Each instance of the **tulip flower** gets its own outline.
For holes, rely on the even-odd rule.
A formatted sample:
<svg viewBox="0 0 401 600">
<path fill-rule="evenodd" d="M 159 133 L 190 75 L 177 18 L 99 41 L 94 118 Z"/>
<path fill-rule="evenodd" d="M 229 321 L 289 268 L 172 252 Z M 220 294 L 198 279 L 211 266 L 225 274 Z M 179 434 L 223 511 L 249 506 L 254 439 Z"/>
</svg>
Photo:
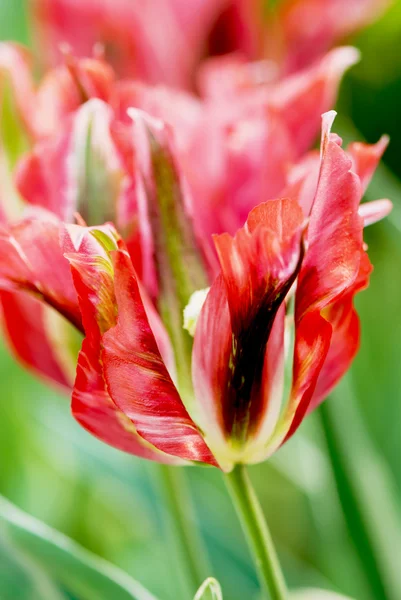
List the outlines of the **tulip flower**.
<svg viewBox="0 0 401 600">
<path fill-rule="evenodd" d="M 244 225 L 233 235 L 227 232 L 214 236 L 215 256 L 211 255 L 195 230 L 196 214 L 172 144 L 171 130 L 160 121 L 136 109 L 130 112 L 134 120 L 135 186 L 143 277 L 139 277 L 126 245 L 112 224 L 87 227 L 78 216 L 78 224 L 66 224 L 46 210 L 0 229 L 0 289 L 7 296 L 35 302 L 40 318 L 44 307 L 82 339 L 72 396 L 72 412 L 79 424 L 109 445 L 140 457 L 171 465 L 204 464 L 222 469 L 258 566 L 260 580 L 275 599 L 287 598 L 286 587 L 261 509 L 245 471 L 245 465 L 265 460 L 293 435 L 306 415 L 322 401 L 352 363 L 359 344 L 359 322 L 353 303 L 356 293 L 368 285 L 371 267 L 362 238 L 364 222 L 370 223 L 386 215 L 392 205 L 386 199 L 358 207 L 363 193 L 387 140 L 374 146 L 354 145 L 345 153 L 339 137 L 329 132 L 334 113 L 324 115 L 320 163 L 317 175 L 315 154 L 299 164 L 288 186 L 291 196 L 264 201 L 251 210 Z M 40 322 L 37 336 L 30 322 L 22 319 L 13 330 L 28 363 L 40 370 L 48 358 L 47 375 L 53 377 L 58 366 L 48 344 L 39 360 L 44 325 Z M 192 550 L 190 562 L 194 589 L 199 578 Z M 192 548 L 182 530 L 183 546 Z"/>
<path fill-rule="evenodd" d="M 33 14 L 42 64 L 55 66 L 60 60 L 62 44 L 68 44 L 76 55 L 83 57 L 91 56 L 93 47 L 100 44 L 103 48 L 105 55 L 120 75 L 134 77 L 152 83 L 166 83 L 173 86 L 189 88 L 193 86 L 197 66 L 205 57 L 237 52 L 248 60 L 267 59 L 276 78 L 310 65 L 343 39 L 373 21 L 389 6 L 392 0 L 357 0 L 350 2 L 343 0 L 285 0 L 269 11 L 261 0 L 151 0 L 144 3 L 139 0 L 31 0 Z"/>
<path fill-rule="evenodd" d="M 197 288 L 205 286 L 205 257 L 195 243 L 191 213 L 162 123 L 138 114 L 136 143 L 139 156 L 138 189 L 143 231 L 148 233 L 158 286 L 157 312 L 133 265 L 123 241 L 112 226 L 90 227 L 29 219 L 4 231 L 0 246 L 0 283 L 3 288 L 37 295 L 86 335 L 79 358 L 72 403 L 74 416 L 86 428 L 109 444 L 141 456 L 146 454 L 137 448 L 138 437 L 150 450 L 146 458 L 203 462 L 230 471 L 236 464 L 262 462 L 293 435 L 307 413 L 318 405 L 350 366 L 359 345 L 359 323 L 353 304 L 355 294 L 368 285 L 371 267 L 363 241 L 363 215 L 370 222 L 387 214 L 391 204 L 385 199 L 360 210 L 359 204 L 373 165 L 383 148 L 353 146 L 349 156 L 341 147 L 341 140 L 329 131 L 335 113 L 324 115 L 319 175 L 311 203 L 305 202 L 304 188 L 310 188 L 313 175 L 303 174 L 292 188 L 293 197 L 269 200 L 256 206 L 234 236 L 226 233 L 213 237 L 220 269 L 193 311 L 194 341 L 183 327 L 183 310 Z M 68 259 L 73 277 L 66 271 Z"/>
<path fill-rule="evenodd" d="M 166 121 L 173 132 L 178 159 L 197 213 L 194 225 L 204 253 L 208 255 L 208 273 L 215 272 L 217 264 L 210 234 L 225 232 L 233 233 L 243 225 L 250 210 L 265 198 L 279 195 L 288 184 L 292 167 L 313 141 L 319 126 L 319 114 L 330 107 L 334 101 L 342 74 L 358 57 L 352 48 L 336 49 L 316 65 L 290 77 L 279 86 L 256 79 L 252 66 L 231 59 L 217 72 L 212 64 L 201 73 L 204 98 L 160 86 L 150 86 L 131 80 L 119 80 L 105 60 L 90 58 L 78 60 L 66 52 L 63 65 L 49 71 L 37 86 L 33 80 L 28 52 L 15 44 L 0 44 L 1 82 L 13 104 L 15 124 L 12 134 L 3 134 L 1 153 L 5 176 L 0 187 L 1 221 L 10 223 L 24 215 L 40 214 L 44 209 L 70 224 L 78 212 L 87 225 L 97 225 L 112 219 L 126 243 L 138 275 L 153 299 L 157 293 L 154 274 L 138 208 L 136 152 L 128 108 L 134 106 Z M 80 341 L 75 331 L 37 300 L 8 291 L 1 294 L 3 309 L 3 324 L 9 344 L 17 357 L 37 373 L 70 390 L 74 380 L 74 366 Z M 235 92 L 236 103 L 221 86 L 218 102 L 214 97 L 218 72 L 223 75 L 221 84 L 237 86 L 239 81 L 248 82 Z M 65 336 L 71 341 L 66 345 L 62 340 Z M 33 350 L 38 347 L 44 349 L 39 353 Z M 15 139 L 22 142 L 15 148 Z"/>
</svg>

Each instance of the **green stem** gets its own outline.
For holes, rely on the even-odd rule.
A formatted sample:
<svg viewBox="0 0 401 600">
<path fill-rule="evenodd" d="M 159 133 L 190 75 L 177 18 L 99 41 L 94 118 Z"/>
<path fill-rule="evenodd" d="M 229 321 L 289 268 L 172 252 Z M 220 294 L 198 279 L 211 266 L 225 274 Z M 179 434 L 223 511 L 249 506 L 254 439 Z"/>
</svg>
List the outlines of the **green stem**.
<svg viewBox="0 0 401 600">
<path fill-rule="evenodd" d="M 184 467 L 174 467 L 158 464 L 156 466 L 159 476 L 158 481 L 163 494 L 170 522 L 169 527 L 171 534 L 171 544 L 177 550 L 179 569 L 177 575 L 181 577 L 183 590 L 183 599 L 192 598 L 204 580 L 210 575 L 210 571 L 203 542 L 197 528 L 193 505 Z"/>
<path fill-rule="evenodd" d="M 259 502 L 244 465 L 237 465 L 230 473 L 226 474 L 226 482 L 238 515 L 256 564 L 261 585 L 266 589 L 270 596 L 271 600 L 285 600 L 287 596 L 286 586 L 272 538 Z"/>
</svg>

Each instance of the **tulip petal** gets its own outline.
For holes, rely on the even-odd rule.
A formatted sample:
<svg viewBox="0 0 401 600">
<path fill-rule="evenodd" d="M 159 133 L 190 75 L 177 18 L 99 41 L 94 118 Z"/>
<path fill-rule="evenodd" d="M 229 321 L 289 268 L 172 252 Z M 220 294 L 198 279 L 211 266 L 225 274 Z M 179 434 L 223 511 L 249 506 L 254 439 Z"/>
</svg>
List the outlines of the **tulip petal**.
<svg viewBox="0 0 401 600">
<path fill-rule="evenodd" d="M 290 200 L 276 200 L 259 205 L 250 213 L 246 226 L 232 239 L 227 233 L 214 238 L 221 265 L 222 273 L 213 284 L 201 312 L 196 328 L 193 355 L 193 378 L 197 399 L 200 404 L 198 408 L 200 423 L 207 433 L 212 432 L 209 442 L 220 462 L 227 460 L 227 447 L 224 456 L 222 448 L 225 439 L 230 449 L 232 460 L 239 459 L 246 451 L 246 445 L 258 432 L 271 399 L 270 394 L 276 389 L 275 370 L 272 365 L 272 356 L 266 357 L 270 341 L 276 350 L 282 342 L 282 329 L 273 327 L 277 313 L 298 272 L 302 255 L 301 242 L 303 215 L 297 203 Z"/>
<path fill-rule="evenodd" d="M 30 152 L 22 157 L 17 164 L 14 176 L 16 186 L 23 199 L 32 206 L 45 208 L 66 222 L 72 221 L 75 208 L 71 200 L 71 186 L 66 159 L 70 155 L 71 137 L 69 130 L 62 125 L 59 132 L 55 137 L 38 142 Z"/>
<path fill-rule="evenodd" d="M 286 190 L 291 167 L 310 146 L 316 137 L 320 126 L 320 114 L 331 107 L 335 100 L 340 79 L 344 72 L 357 58 L 357 50 L 346 47 L 334 50 L 316 64 L 278 83 L 273 81 L 275 76 L 268 63 L 262 62 L 250 64 L 235 57 L 214 59 L 203 68 L 202 83 L 206 96 L 204 115 L 195 131 L 189 153 L 188 178 L 197 208 L 197 217 L 201 230 L 207 235 L 226 231 L 232 234 L 243 225 L 250 210 L 257 204 L 267 199 L 279 196 L 292 197 L 291 185 Z M 314 191 L 314 182 L 308 177 L 310 189 Z M 190 168 L 192 164 L 201 165 L 198 169 Z"/>
<path fill-rule="evenodd" d="M 60 238 L 61 224 L 52 215 L 46 215 L 42 220 L 29 218 L 9 227 L 2 227 L 0 231 L 0 286 L 4 289 L 29 292 L 42 299 L 48 304 L 54 308 L 82 332 L 82 326 L 81 317 L 68 263 L 64 258 L 60 245 Z"/>
<path fill-rule="evenodd" d="M 366 202 L 360 205 L 358 212 L 359 216 L 362 217 L 364 225 L 365 226 L 371 225 L 384 218 L 390 213 L 393 207 L 392 202 L 387 199 L 378 200 L 370 202 Z"/>
<path fill-rule="evenodd" d="M 358 273 L 363 252 L 362 245 L 362 237 L 363 223 L 358 214 L 358 208 L 362 193 L 361 183 L 357 175 L 351 171 L 352 161 L 338 143 L 338 139 L 330 134 L 330 126 L 335 114 L 335 112 L 325 114 L 322 143 L 322 159 L 318 184 L 311 212 L 307 240 L 307 250 L 299 278 L 296 300 L 296 318 L 299 319 L 307 312 L 325 307 L 352 285 Z"/>
<path fill-rule="evenodd" d="M 329 350 L 332 334 L 332 326 L 317 312 L 310 312 L 297 324 L 295 345 L 293 375 L 293 382 L 289 404 L 283 415 L 283 436 L 282 443 L 288 439 L 296 430 L 302 421 L 308 409 L 317 384 L 318 378 Z"/>
<path fill-rule="evenodd" d="M 71 407 L 74 418 L 88 431 L 93 435 L 113 447 L 140 457 L 168 464 L 180 464 L 179 460 L 158 450 L 139 436 L 132 422 L 114 403 L 108 393 L 102 370 L 101 357 L 101 338 L 96 307 L 89 300 L 91 292 L 79 275 L 76 270 L 74 278 L 77 291 L 80 298 L 80 306 L 85 318 L 85 325 L 87 329 L 87 337 L 84 341 L 79 356 Z"/>
<path fill-rule="evenodd" d="M 319 177 L 319 170 L 320 164 L 318 151 L 313 151 L 308 153 L 295 165 L 289 171 L 287 184 L 282 194 L 287 197 L 296 198 L 303 209 L 305 215 L 309 215 L 313 202 Z M 362 194 L 366 191 L 370 181 L 388 143 L 388 136 L 384 136 L 375 144 L 366 144 L 358 142 L 351 143 L 348 147 L 346 152 L 352 163 L 352 169 L 360 178 Z M 364 226 L 372 224 L 388 215 L 393 207 L 389 200 L 384 199 L 361 204 L 357 213 L 363 218 Z"/>
<path fill-rule="evenodd" d="M 341 47 L 333 50 L 315 64 L 301 71 L 278 82 L 269 92 L 269 102 L 284 119 L 299 157 L 308 149 L 315 139 L 318 133 L 320 125 L 320 115 L 331 108 L 335 103 L 340 81 L 345 71 L 359 60 L 359 53 L 354 47 Z"/>
<path fill-rule="evenodd" d="M 362 187 L 362 193 L 365 193 L 378 164 L 382 157 L 389 143 L 389 136 L 382 136 L 380 140 L 375 144 L 367 144 L 359 142 L 352 143 L 348 146 L 347 151 L 353 162 L 353 169 L 360 178 Z"/>
<path fill-rule="evenodd" d="M 267 288 L 273 295 L 280 290 L 281 285 L 287 283 L 287 276 L 295 270 L 300 257 L 300 234 L 304 220 L 302 212 L 296 202 L 287 199 L 264 202 L 252 210 L 244 228 L 239 230 L 234 238 L 226 234 L 214 237 L 215 243 L 227 289 L 227 295 L 234 332 L 242 329 L 251 318 L 259 300 L 265 297 Z"/>
<path fill-rule="evenodd" d="M 362 257 L 358 275 L 353 285 L 347 292 L 346 296 L 324 309 L 322 313 L 324 318 L 332 326 L 332 336 L 329 350 L 317 382 L 317 386 L 307 412 L 314 409 L 329 393 L 349 368 L 359 348 L 360 336 L 360 328 L 358 316 L 354 307 L 354 295 L 368 286 L 372 267 L 366 252 Z"/>
<path fill-rule="evenodd" d="M 299 278 L 296 294 L 296 308 L 295 319 L 297 336 L 295 346 L 295 355 L 293 387 L 288 411 L 291 424 L 285 439 L 292 435 L 299 425 L 307 411 L 311 410 L 321 402 L 349 367 L 356 353 L 359 343 L 359 324 L 353 305 L 353 298 L 356 293 L 367 286 L 371 270 L 370 262 L 364 249 L 362 235 L 363 221 L 358 212 L 359 204 L 363 191 L 362 182 L 370 177 L 376 162 L 377 148 L 364 148 L 362 152 L 367 152 L 373 160 L 362 163 L 361 173 L 362 181 L 352 170 L 352 159 L 341 148 L 341 141 L 337 136 L 330 134 L 330 127 L 335 113 L 328 113 L 323 119 L 322 156 L 318 185 L 311 211 L 307 243 L 308 247 Z M 316 338 L 321 340 L 316 353 L 312 348 L 310 330 L 316 329 Z"/>
<path fill-rule="evenodd" d="M 149 268 L 143 267 L 145 288 L 156 298 L 156 303 L 170 338 L 176 358 L 178 384 L 186 406 L 191 403 L 193 394 L 191 389 L 187 389 L 192 347 L 192 339 L 183 327 L 183 312 L 191 296 L 196 290 L 205 288 L 208 284 L 202 254 L 198 246 L 194 231 L 192 207 L 172 146 L 169 128 L 162 122 L 137 109 L 131 109 L 129 113 L 134 121 L 134 134 L 137 164 L 137 181 L 139 224 L 146 251 L 142 255 Z"/>
<path fill-rule="evenodd" d="M 31 75 L 29 55 L 25 49 L 15 44 L 1 42 L 0 47 L 0 168 L 1 173 L 0 184 L 0 221 L 5 222 L 20 218 L 23 208 L 23 204 L 13 181 L 12 171 L 20 155 L 27 151 L 30 147 L 34 133 L 33 120 L 33 113 L 35 102 L 33 80 Z"/>
<path fill-rule="evenodd" d="M 63 246 L 70 263 L 87 337 L 84 341 L 79 355 L 76 378 L 72 396 L 72 412 L 77 421 L 87 430 L 98 438 L 112 446 L 140 457 L 170 464 L 179 464 L 180 460 L 158 450 L 139 436 L 132 422 L 114 403 L 106 387 L 101 359 L 102 345 L 102 334 L 116 324 L 116 300 L 114 292 L 113 270 L 107 248 L 118 248 L 119 241 L 111 227 L 91 229 L 78 226 L 68 226 L 63 235 Z"/>
<path fill-rule="evenodd" d="M 118 251 L 114 258 L 115 277 L 114 281 L 118 312 L 118 324 L 103 335 L 103 357 L 104 371 L 110 395 L 118 407 L 134 422 L 136 430 L 142 437 L 162 451 L 187 460 L 217 464 L 185 408 L 163 362 L 143 306 L 137 282 L 126 255 Z"/>
<path fill-rule="evenodd" d="M 349 368 L 359 348 L 360 338 L 360 328 L 358 316 L 353 306 L 353 299 L 351 294 L 350 297 L 331 307 L 325 313 L 326 320 L 331 324 L 333 331 L 330 348 L 318 378 L 317 385 L 307 412 L 314 410 L 326 397 Z"/>
<path fill-rule="evenodd" d="M 177 462 L 177 456 L 182 460 L 196 460 L 215 463 L 195 426 L 188 416 L 161 355 L 171 362 L 172 354 L 161 323 L 145 294 L 140 290 L 131 262 L 122 242 L 112 227 L 106 225 L 95 229 L 69 225 L 63 240 L 66 256 L 70 262 L 87 338 L 82 348 L 73 396 L 73 414 L 84 427 L 108 443 L 124 450 L 163 462 Z M 149 404 L 153 401 L 163 403 L 149 414 Z M 129 296 L 133 285 L 135 296 Z M 164 417 L 167 421 L 165 427 L 168 432 L 163 429 Z M 114 266 L 111 258 L 113 254 L 116 260 Z"/>
<path fill-rule="evenodd" d="M 13 354 L 29 369 L 34 371 L 36 375 L 43 377 L 60 386 L 68 393 L 72 388 L 75 376 L 76 361 L 78 356 L 79 340 L 83 338 L 80 333 L 52 309 L 38 300 L 23 293 L 19 293 L 2 290 L 0 294 L 1 300 L 3 326 L 7 342 Z"/>
</svg>

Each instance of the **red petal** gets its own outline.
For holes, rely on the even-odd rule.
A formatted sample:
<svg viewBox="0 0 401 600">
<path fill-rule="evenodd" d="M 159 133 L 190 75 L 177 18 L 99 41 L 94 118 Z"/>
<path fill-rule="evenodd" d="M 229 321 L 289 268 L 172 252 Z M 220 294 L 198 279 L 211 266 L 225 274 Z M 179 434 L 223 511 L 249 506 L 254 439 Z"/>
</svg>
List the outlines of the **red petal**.
<svg viewBox="0 0 401 600">
<path fill-rule="evenodd" d="M 48 140 L 38 142 L 32 151 L 21 158 L 17 165 L 15 173 L 15 183 L 18 190 L 23 197 L 29 204 L 45 208 L 67 222 L 71 222 L 76 208 L 72 202 L 71 193 L 73 185 L 71 181 L 67 166 L 67 159 L 70 155 L 71 145 L 71 132 L 61 125 L 58 135 Z"/>
<path fill-rule="evenodd" d="M 70 225 L 63 238 L 63 244 L 70 262 L 75 286 L 77 293 L 87 336 L 83 343 L 78 362 L 77 374 L 72 397 L 72 411 L 74 416 L 81 425 L 95 436 L 114 447 L 141 457 L 177 465 L 180 461 L 159 451 L 139 436 L 132 422 L 113 402 L 107 390 L 104 378 L 101 358 L 102 344 L 101 333 L 116 325 L 116 303 L 111 262 L 106 247 L 118 247 L 120 242 L 112 228 L 107 226 L 93 229 Z"/>
<path fill-rule="evenodd" d="M 296 409 L 287 438 L 295 431 L 305 414 L 323 400 L 351 364 L 359 345 L 359 328 L 357 316 L 353 308 L 353 296 L 368 285 L 371 266 L 363 246 L 362 233 L 363 223 L 358 214 L 358 205 L 363 192 L 359 178 L 351 171 L 352 161 L 340 147 L 338 139 L 330 134 L 332 114 L 327 114 L 324 121 L 322 145 L 322 160 L 317 191 L 312 208 L 308 236 L 308 249 L 300 275 L 296 295 L 296 335 L 294 375 L 291 405 L 295 403 Z M 317 355 L 311 360 L 307 348 L 313 344 L 307 327 L 316 328 L 317 338 L 321 337 L 321 350 L 317 345 Z M 303 391 L 303 378 L 308 385 Z"/>
<path fill-rule="evenodd" d="M 359 56 L 357 50 L 351 47 L 343 47 L 332 50 L 317 63 L 308 68 L 282 80 L 270 91 L 269 100 L 271 104 L 283 118 L 290 133 L 291 138 L 299 156 L 308 150 L 318 133 L 320 125 L 320 115 L 331 108 L 335 103 L 340 81 L 345 71 L 358 60 Z"/>
<path fill-rule="evenodd" d="M 82 329 L 81 317 L 68 263 L 64 257 L 60 245 L 60 233 L 62 225 L 50 216 L 41 220 L 27 219 L 7 228 L 3 227 L 0 232 L 0 286 L 4 289 L 26 291 L 38 296 L 64 316 L 81 331 Z"/>
<path fill-rule="evenodd" d="M 348 146 L 347 151 L 353 162 L 353 170 L 357 173 L 360 178 L 362 187 L 362 193 L 365 192 L 376 169 L 388 145 L 389 141 L 388 136 L 384 136 L 375 144 L 366 144 L 359 142 L 352 143 Z"/>
<path fill-rule="evenodd" d="M 318 379 L 317 387 L 312 398 L 308 411 L 313 410 L 320 402 L 324 400 L 336 384 L 346 372 L 350 366 L 359 348 L 360 331 L 359 320 L 353 305 L 355 294 L 368 286 L 372 267 L 366 252 L 362 257 L 358 275 L 353 285 L 348 291 L 345 297 L 326 308 L 323 312 L 323 316 L 330 323 L 333 332 L 329 351 Z"/>
<path fill-rule="evenodd" d="M 240 330 L 251 318 L 260 298 L 266 296 L 266 290 L 274 296 L 295 270 L 300 257 L 300 234 L 303 222 L 303 214 L 296 202 L 288 199 L 270 201 L 259 205 L 250 213 L 245 227 L 239 230 L 234 238 L 226 234 L 215 236 L 215 243 L 227 289 L 227 294 L 234 330 Z"/>
<path fill-rule="evenodd" d="M 283 190 L 287 182 L 288 171 L 295 160 L 307 150 L 316 137 L 320 126 L 320 114 L 331 107 L 335 100 L 340 79 L 344 71 L 356 58 L 356 50 L 349 48 L 341 48 L 332 52 L 317 64 L 278 83 L 273 83 L 274 75 L 265 63 L 250 64 L 233 57 L 215 60 L 204 69 L 203 80 L 207 79 L 207 94 L 211 95 L 213 101 L 205 102 L 203 119 L 194 134 L 186 169 L 188 178 L 197 208 L 197 219 L 203 232 L 208 235 L 225 231 L 233 233 L 245 222 L 248 212 L 259 203 L 279 195 L 288 196 Z"/>
<path fill-rule="evenodd" d="M 59 340 L 54 340 L 54 331 L 49 330 L 47 312 L 52 310 L 39 301 L 25 294 L 9 292 L 2 290 L 1 295 L 2 315 L 3 325 L 8 343 L 17 359 L 23 363 L 28 369 L 32 369 L 36 374 L 46 378 L 63 387 L 65 392 L 72 388 L 75 372 L 75 362 L 74 369 L 68 369 L 63 356 L 64 352 L 69 350 L 65 337 L 58 345 Z M 71 354 L 71 366 L 73 359 Z"/>
<path fill-rule="evenodd" d="M 320 162 L 318 151 L 313 151 L 306 154 L 289 172 L 287 185 L 282 193 L 286 197 L 295 198 L 302 207 L 305 215 L 309 215 L 311 210 L 318 182 Z M 370 182 L 379 161 L 388 143 L 388 139 L 384 135 L 377 144 L 371 145 L 354 142 L 347 149 L 347 155 L 352 159 L 352 169 L 360 179 L 363 193 Z M 385 199 L 361 204 L 357 213 L 363 218 L 364 226 L 372 224 L 388 215 L 391 211 L 392 205 L 390 201 Z"/>
<path fill-rule="evenodd" d="M 115 288 L 118 310 L 118 323 L 103 336 L 103 362 L 108 388 L 115 403 L 134 423 L 139 434 L 160 450 L 185 459 L 216 464 L 214 459 L 185 408 L 163 362 L 143 306 L 137 282 L 126 255 L 118 251 L 115 256 Z"/>
<path fill-rule="evenodd" d="M 358 208 L 362 193 L 359 177 L 351 171 L 352 162 L 345 152 L 339 145 L 337 139 L 329 135 L 329 122 L 334 116 L 327 112 L 322 144 L 323 154 L 318 185 L 312 208 L 308 230 L 306 255 L 302 267 L 298 282 L 296 307 L 297 319 L 307 312 L 326 306 L 341 295 L 354 281 L 358 273 L 363 252 L 363 242 L 362 237 L 363 223 L 358 214 Z"/>
<path fill-rule="evenodd" d="M 87 337 L 84 341 L 79 356 L 77 372 L 72 398 L 72 412 L 77 421 L 88 431 L 109 445 L 129 453 L 148 459 L 171 464 L 179 464 L 178 460 L 159 451 L 138 435 L 132 422 L 113 402 L 107 390 L 102 371 L 101 354 L 101 336 L 98 324 L 98 311 L 96 306 L 93 302 L 93 292 L 85 283 L 81 276 L 82 270 L 82 263 L 79 272 L 74 264 L 73 269 L 75 286 L 80 299 L 80 304 L 87 332 Z"/>
<path fill-rule="evenodd" d="M 238 51 L 249 59 L 258 57 L 261 53 L 263 46 L 263 33 L 264 29 L 262 0 L 231 0 L 231 2 L 213 2 L 217 8 L 220 5 L 220 13 L 209 34 L 207 42 L 208 54 L 212 56 L 218 55 L 225 55 L 234 51 Z"/>
<path fill-rule="evenodd" d="M 293 374 L 293 383 L 289 405 L 283 417 L 287 432 L 283 441 L 287 440 L 296 430 L 302 421 L 308 409 L 321 371 L 329 349 L 332 333 L 332 326 L 317 312 L 310 312 L 296 325 L 296 333 Z"/>
<path fill-rule="evenodd" d="M 215 241 L 222 268 L 222 274 L 213 285 L 200 316 L 195 336 L 193 376 L 199 402 L 216 405 L 214 412 L 214 435 L 218 428 L 222 429 L 225 437 L 232 438 L 243 446 L 258 429 L 263 418 L 268 401 L 269 390 L 273 389 L 274 383 L 269 379 L 273 371 L 264 363 L 268 342 L 276 315 L 298 272 L 301 254 L 302 211 L 296 203 L 290 200 L 276 200 L 260 205 L 250 213 L 246 226 L 232 238 L 227 234 L 215 237 Z"/>
<path fill-rule="evenodd" d="M 317 385 L 307 411 L 309 412 L 315 408 L 322 402 L 349 368 L 359 348 L 360 336 L 360 329 L 358 316 L 353 306 L 353 298 L 351 294 L 350 297 L 331 307 L 325 313 L 325 317 L 332 326 L 333 331 L 330 348 L 318 378 Z"/>
</svg>

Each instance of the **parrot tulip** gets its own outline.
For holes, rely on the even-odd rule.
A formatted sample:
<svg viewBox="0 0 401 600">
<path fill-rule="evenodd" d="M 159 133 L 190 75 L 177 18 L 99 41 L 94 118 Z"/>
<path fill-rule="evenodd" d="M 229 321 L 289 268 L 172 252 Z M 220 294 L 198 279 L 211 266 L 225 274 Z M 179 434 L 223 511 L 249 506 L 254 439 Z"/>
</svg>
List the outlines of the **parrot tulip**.
<svg viewBox="0 0 401 600">
<path fill-rule="evenodd" d="M 384 199 L 361 210 L 359 204 L 381 147 L 353 146 L 348 155 L 341 147 L 341 139 L 329 132 L 334 112 L 324 115 L 319 173 L 301 171 L 292 188 L 292 197 L 267 200 L 251 210 L 244 225 L 234 235 L 223 233 L 213 237 L 219 266 L 208 290 L 198 296 L 192 322 L 193 340 L 183 326 L 183 311 L 199 285 L 204 288 L 207 256 L 198 249 L 192 229 L 195 215 L 188 203 L 168 142 L 168 132 L 161 122 L 135 112 L 139 201 L 142 230 L 148 234 L 158 291 L 155 305 L 135 270 L 125 244 L 112 225 L 97 227 L 63 224 L 54 217 L 46 221 L 30 218 L 3 231 L 0 247 L 0 285 L 4 290 L 33 294 L 53 308 L 85 335 L 79 358 L 72 403 L 74 416 L 86 429 L 113 446 L 154 460 L 203 462 L 229 471 L 237 464 L 262 462 L 294 434 L 305 416 L 323 400 L 351 364 L 359 345 L 359 322 L 353 303 L 355 294 L 368 285 L 371 267 L 363 241 L 364 216 L 368 222 L 385 215 L 392 205 Z M 312 199 L 304 192 L 314 186 Z"/>
</svg>

